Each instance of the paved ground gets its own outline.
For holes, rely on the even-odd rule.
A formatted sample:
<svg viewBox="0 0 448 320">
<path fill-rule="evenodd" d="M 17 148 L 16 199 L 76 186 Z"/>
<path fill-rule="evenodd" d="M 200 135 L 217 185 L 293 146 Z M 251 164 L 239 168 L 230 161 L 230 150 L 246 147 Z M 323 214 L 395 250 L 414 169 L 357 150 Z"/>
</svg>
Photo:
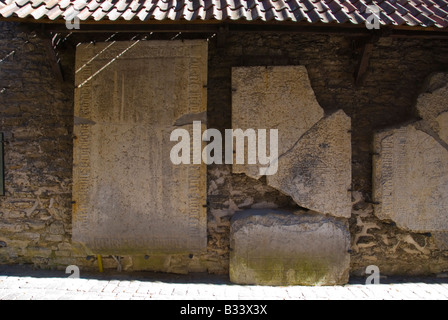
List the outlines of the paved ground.
<svg viewBox="0 0 448 320">
<path fill-rule="evenodd" d="M 253 300 L 315 300 L 319 299 L 330 300 L 364 300 L 373 299 L 378 300 L 439 299 L 448 299 L 448 278 L 414 279 L 382 279 L 381 284 L 373 285 L 365 285 L 362 279 L 352 279 L 348 285 L 331 287 L 310 287 L 296 286 L 280 287 L 235 285 L 230 283 L 225 276 L 216 276 L 190 275 L 186 276 L 151 273 L 136 273 L 132 274 L 118 273 L 81 274 L 79 279 L 68 278 L 64 271 L 46 271 L 15 267 L 0 267 L 0 300 L 121 300 Z"/>
</svg>

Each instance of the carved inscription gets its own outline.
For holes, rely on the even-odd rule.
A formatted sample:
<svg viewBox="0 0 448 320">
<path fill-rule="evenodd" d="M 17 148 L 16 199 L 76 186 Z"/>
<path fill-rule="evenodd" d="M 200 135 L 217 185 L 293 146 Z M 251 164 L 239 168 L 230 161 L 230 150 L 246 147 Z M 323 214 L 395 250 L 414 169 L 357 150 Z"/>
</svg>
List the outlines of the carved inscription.
<svg viewBox="0 0 448 320">
<path fill-rule="evenodd" d="M 350 262 L 350 256 L 347 251 L 350 243 L 350 235 L 346 224 L 342 223 L 336 219 L 315 213 L 293 212 L 263 209 L 265 210 L 247 210 L 236 213 L 232 218 L 230 235 L 232 249 L 230 255 L 230 281 L 241 284 L 276 285 L 318 285 L 345 283 L 348 279 L 348 273 Z"/>
<path fill-rule="evenodd" d="M 176 165 L 171 163 L 169 154 L 173 144 L 170 140 L 170 134 L 177 119 L 186 114 L 206 111 L 207 47 L 204 41 L 169 42 L 165 41 L 98 43 L 94 45 L 80 45 L 77 49 L 75 107 L 75 124 L 74 131 L 77 138 L 74 145 L 74 177 L 73 198 L 74 202 L 73 227 L 73 239 L 95 253 L 111 254 L 192 252 L 204 249 L 207 243 L 206 222 L 206 164 Z M 186 124 L 184 128 L 192 132 L 192 124 Z"/>
<path fill-rule="evenodd" d="M 400 228 L 418 232 L 448 231 L 448 219 L 446 215 L 448 204 L 448 151 L 432 137 L 423 131 L 416 129 L 416 125 L 410 125 L 398 129 L 393 129 L 382 132 L 376 134 L 374 141 L 376 153 L 373 164 L 374 172 L 373 182 L 375 206 L 375 214 L 382 219 L 390 219 L 396 222 Z"/>
<path fill-rule="evenodd" d="M 306 68 L 302 66 L 259 66 L 255 67 L 236 67 L 232 69 L 232 129 L 268 129 L 278 129 L 278 155 L 282 154 L 291 148 L 302 135 L 324 116 L 323 110 L 319 105 L 310 84 Z M 234 162 L 232 169 L 234 173 L 244 173 L 253 178 L 260 179 L 259 164 L 250 164 L 246 161 L 242 165 Z M 270 143 L 268 139 L 266 150 L 270 150 Z M 247 160 L 247 147 L 245 156 Z"/>
<path fill-rule="evenodd" d="M 317 101 L 304 66 L 278 66 L 274 67 L 237 67 L 232 69 L 232 125 L 234 129 L 278 129 L 278 163 L 278 170 L 275 174 L 267 176 L 267 184 L 292 197 L 298 205 L 323 213 L 341 217 L 351 217 L 351 196 L 349 191 L 351 184 L 351 155 L 350 118 L 340 111 L 324 118 L 324 113 Z M 233 162 L 232 169 L 234 173 L 243 173 L 252 178 L 259 178 L 260 164 L 237 164 Z M 269 149 L 270 140 L 266 146 Z"/>
<path fill-rule="evenodd" d="M 351 122 L 349 117 L 341 110 L 329 116 L 324 118 L 300 138 L 292 148 L 279 157 L 279 168 L 277 174 L 267 177 L 268 184 L 291 196 L 299 205 L 321 213 L 348 218 L 351 214 L 351 195 L 349 191 L 351 183 L 351 143 L 350 132 Z"/>
<path fill-rule="evenodd" d="M 89 201 L 91 178 L 90 158 L 91 150 L 91 134 L 89 125 L 80 125 L 73 130 L 75 135 L 74 146 L 74 160 L 75 164 L 73 174 L 74 181 L 79 182 L 73 186 L 73 193 L 78 195 L 73 207 L 73 222 L 85 230 L 89 228 L 88 212 L 89 210 L 88 205 Z M 75 91 L 75 100 L 80 102 L 75 105 L 75 115 L 85 119 L 90 119 L 91 90 L 91 86 L 89 82 L 83 89 L 82 95 L 79 91 Z M 87 48 L 85 56 L 80 57 L 80 64 L 78 64 L 80 81 L 84 82 L 92 73 L 92 67 L 88 63 L 87 56 L 91 55 L 92 51 Z"/>
</svg>

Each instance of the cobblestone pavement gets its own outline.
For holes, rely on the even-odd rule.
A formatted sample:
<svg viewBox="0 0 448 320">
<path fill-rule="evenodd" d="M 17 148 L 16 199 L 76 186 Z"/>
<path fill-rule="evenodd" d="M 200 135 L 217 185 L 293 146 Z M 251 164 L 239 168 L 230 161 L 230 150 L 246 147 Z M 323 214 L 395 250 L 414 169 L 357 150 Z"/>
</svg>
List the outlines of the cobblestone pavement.
<svg viewBox="0 0 448 320">
<path fill-rule="evenodd" d="M 302 286 L 291 286 L 281 287 L 236 285 L 229 282 L 226 276 L 194 275 L 185 276 L 150 273 L 135 273 L 131 274 L 121 273 L 81 274 L 79 279 L 68 278 L 64 271 L 48 271 L 0 267 L 0 300 L 135 300 L 264 300 L 316 300 L 320 299 L 329 300 L 420 300 L 424 299 L 439 300 L 448 299 L 448 278 L 414 279 L 382 279 L 381 284 L 373 285 L 365 285 L 362 279 L 351 280 L 349 284 L 342 286 L 306 287 Z"/>
</svg>

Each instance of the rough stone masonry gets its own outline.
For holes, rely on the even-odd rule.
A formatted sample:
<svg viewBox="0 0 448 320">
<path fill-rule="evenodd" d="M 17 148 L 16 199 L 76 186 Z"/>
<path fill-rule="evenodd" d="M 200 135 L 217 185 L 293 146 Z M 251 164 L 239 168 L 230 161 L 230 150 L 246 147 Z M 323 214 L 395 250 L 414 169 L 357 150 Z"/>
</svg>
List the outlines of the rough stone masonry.
<svg viewBox="0 0 448 320">
<path fill-rule="evenodd" d="M 208 43 L 207 98 L 207 127 L 222 130 L 232 128 L 232 95 L 237 93 L 232 86 L 232 68 L 258 66 L 305 66 L 315 99 L 324 112 L 314 127 L 332 115 L 340 117 L 342 124 L 347 121 L 340 108 L 351 121 L 351 216 L 345 219 L 346 211 L 340 211 L 341 217 L 318 214 L 321 219 L 347 221 L 351 248 L 349 267 L 350 275 L 362 275 L 367 265 L 376 264 L 383 275 L 425 275 L 442 274 L 448 271 L 448 253 L 443 246 L 444 232 L 419 232 L 403 228 L 389 218 L 381 219 L 375 215 L 372 194 L 372 168 L 376 154 L 372 146 L 374 132 L 392 127 L 396 129 L 415 122 L 419 115 L 414 111 L 418 96 L 428 75 L 448 69 L 448 45 L 445 40 L 380 38 L 374 46 L 364 83 L 358 86 L 353 85 L 353 75 L 359 58 L 354 39 L 349 36 L 290 34 L 229 33 L 224 46 L 218 46 L 213 38 Z M 0 198 L 0 264 L 31 264 L 36 267 L 65 269 L 68 265 L 77 264 L 81 270 L 99 269 L 94 255 L 87 256 L 74 250 L 72 234 L 73 138 L 74 119 L 74 114 L 75 50 L 77 43 L 99 43 L 110 38 L 111 34 L 82 35 L 74 34 L 64 40 L 58 50 L 65 81 L 60 83 L 54 76 L 45 49 L 45 39 L 12 23 L 2 22 L 0 37 L 0 127 L 5 137 L 5 196 Z M 283 209 L 290 213 L 303 209 L 289 194 L 269 185 L 266 178 L 253 179 L 242 173 L 233 173 L 231 165 L 210 165 L 207 169 L 207 247 L 203 253 L 172 255 L 164 259 L 148 254 L 131 255 L 118 253 L 102 255 L 105 269 L 120 267 L 124 271 L 161 267 L 170 272 L 185 272 L 193 270 L 229 274 L 231 249 L 230 234 L 232 216 L 247 209 Z M 423 131 L 443 147 L 444 131 L 435 124 L 445 123 L 444 115 L 437 111 L 435 117 L 420 116 L 429 125 Z M 169 40 L 175 35 L 154 33 L 148 39 Z M 118 34 L 113 37 L 118 41 L 129 41 L 136 35 Z M 443 87 L 433 82 L 431 89 L 420 97 L 428 96 Z M 174 42 L 191 36 L 182 33 Z M 304 170 L 290 170 L 299 174 Z"/>
</svg>

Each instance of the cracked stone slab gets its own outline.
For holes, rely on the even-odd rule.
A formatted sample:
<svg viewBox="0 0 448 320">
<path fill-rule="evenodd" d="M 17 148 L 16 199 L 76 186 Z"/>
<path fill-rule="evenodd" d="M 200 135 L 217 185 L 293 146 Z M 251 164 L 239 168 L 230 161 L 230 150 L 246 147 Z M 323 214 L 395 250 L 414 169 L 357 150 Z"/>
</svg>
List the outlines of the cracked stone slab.
<svg viewBox="0 0 448 320">
<path fill-rule="evenodd" d="M 350 269 L 350 256 L 348 252 L 350 244 L 350 235 L 347 223 L 336 218 L 311 212 L 293 212 L 274 209 L 252 210 L 238 212 L 234 215 L 231 222 L 230 238 L 231 246 L 229 275 L 232 282 L 240 284 L 271 285 L 339 285 L 347 283 Z"/>
<path fill-rule="evenodd" d="M 267 177 L 267 184 L 292 197 L 298 205 L 318 212 L 346 218 L 350 218 L 352 208 L 350 188 L 351 184 L 351 119 L 341 110 L 340 110 L 322 119 L 303 135 L 287 152 L 279 156 L 278 173 Z"/>
<path fill-rule="evenodd" d="M 418 232 L 448 231 L 448 151 L 430 135 L 418 129 L 421 124 L 415 123 L 403 127 L 381 131 L 374 135 L 374 143 L 375 155 L 373 159 L 373 186 L 375 206 L 375 214 L 381 219 L 393 220 L 402 229 Z"/>
<path fill-rule="evenodd" d="M 324 112 L 317 101 L 309 80 L 307 71 L 304 66 L 259 66 L 255 67 L 236 67 L 232 69 L 232 129 L 252 129 L 278 129 L 278 155 L 282 154 L 291 148 L 302 135 L 324 116 Z M 262 166 L 258 164 L 237 164 L 233 162 L 232 169 L 234 173 L 244 173 L 250 177 L 257 179 L 261 177 L 259 170 Z M 269 150 L 270 142 L 268 138 L 266 150 Z"/>
<path fill-rule="evenodd" d="M 427 79 L 423 92 L 419 96 L 417 100 L 416 108 L 419 115 L 427 124 L 430 128 L 443 142 L 447 147 L 448 141 L 448 73 L 436 73 Z"/>
</svg>

